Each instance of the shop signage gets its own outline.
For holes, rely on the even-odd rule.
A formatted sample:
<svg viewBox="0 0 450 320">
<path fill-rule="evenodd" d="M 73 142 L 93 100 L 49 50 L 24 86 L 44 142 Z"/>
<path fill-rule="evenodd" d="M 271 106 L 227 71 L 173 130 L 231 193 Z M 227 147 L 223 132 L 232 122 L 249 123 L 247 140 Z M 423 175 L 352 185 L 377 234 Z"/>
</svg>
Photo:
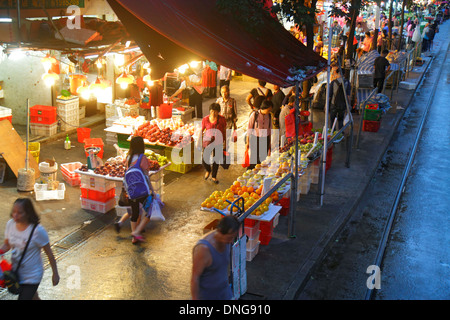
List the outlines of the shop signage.
<svg viewBox="0 0 450 320">
<path fill-rule="evenodd" d="M 85 0 L 20 0 L 20 9 L 42 9 L 44 3 L 46 9 L 55 9 L 66 8 L 73 5 L 77 6 L 84 9 L 85 4 Z M 0 0 L 0 9 L 17 9 L 17 0 Z"/>
</svg>

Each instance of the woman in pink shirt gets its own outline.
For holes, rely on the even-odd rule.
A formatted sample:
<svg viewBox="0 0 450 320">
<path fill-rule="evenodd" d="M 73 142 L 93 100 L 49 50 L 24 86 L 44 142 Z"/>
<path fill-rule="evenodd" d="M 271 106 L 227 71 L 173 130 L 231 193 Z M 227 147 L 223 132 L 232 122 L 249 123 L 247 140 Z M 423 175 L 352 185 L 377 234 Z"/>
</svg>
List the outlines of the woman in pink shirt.
<svg viewBox="0 0 450 320">
<path fill-rule="evenodd" d="M 221 108 L 219 103 L 212 103 L 209 109 L 210 110 L 210 114 L 202 119 L 202 139 L 201 137 L 203 151 L 202 158 L 202 163 L 206 171 L 204 178 L 206 181 L 211 176 L 214 183 L 218 184 L 219 182 L 216 178 L 219 166 L 219 162 L 223 160 L 223 150 L 225 150 L 225 143 L 227 121 L 220 113 Z M 211 162 L 211 154 L 213 158 Z"/>
<path fill-rule="evenodd" d="M 246 149 L 250 149 L 250 165 L 247 169 L 253 169 L 256 165 L 261 163 L 270 153 L 271 147 L 271 141 L 272 119 L 271 110 L 273 106 L 272 101 L 264 100 L 261 105 L 260 109 L 253 112 L 250 116 L 248 126 L 246 145 Z"/>
</svg>

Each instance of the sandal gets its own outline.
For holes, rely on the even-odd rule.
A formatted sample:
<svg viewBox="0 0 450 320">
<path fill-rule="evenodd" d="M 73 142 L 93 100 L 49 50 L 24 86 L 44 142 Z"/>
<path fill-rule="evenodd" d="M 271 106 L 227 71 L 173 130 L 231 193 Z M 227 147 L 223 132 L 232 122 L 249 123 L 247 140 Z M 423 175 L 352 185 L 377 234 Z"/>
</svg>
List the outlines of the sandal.
<svg viewBox="0 0 450 320">
<path fill-rule="evenodd" d="M 204 175 L 204 180 L 208 180 L 208 179 L 210 176 L 210 172 L 206 172 L 205 177 Z"/>
<path fill-rule="evenodd" d="M 216 184 L 220 183 L 219 182 L 217 179 L 213 178 L 212 177 L 212 181 Z"/>
<path fill-rule="evenodd" d="M 132 242 L 134 243 L 141 242 L 145 242 L 145 238 L 143 236 L 137 235 L 132 235 Z"/>
</svg>

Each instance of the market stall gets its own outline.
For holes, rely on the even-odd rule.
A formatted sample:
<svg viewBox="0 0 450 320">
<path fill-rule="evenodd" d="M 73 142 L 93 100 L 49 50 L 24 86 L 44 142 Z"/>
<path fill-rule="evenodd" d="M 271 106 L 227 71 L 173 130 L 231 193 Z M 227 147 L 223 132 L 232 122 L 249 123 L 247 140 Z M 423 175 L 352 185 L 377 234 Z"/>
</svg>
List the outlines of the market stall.
<svg viewBox="0 0 450 320">
<path fill-rule="evenodd" d="M 300 134 L 298 148 L 300 152 L 298 179 L 290 179 L 294 171 L 295 139 L 289 138 L 277 152 L 270 155 L 260 164 L 256 165 L 254 169 L 246 171 L 234 181 L 232 185 L 224 191 L 213 191 L 201 204 L 199 209 L 205 212 L 218 213 L 223 216 L 231 214 L 241 214 L 248 211 L 262 199 L 264 199 L 244 220 L 244 231 L 248 239 L 246 245 L 246 260 L 251 261 L 259 251 L 259 245 L 268 245 L 272 238 L 274 229 L 277 225 L 280 215 L 287 216 L 289 211 L 291 196 L 299 201 L 301 196 L 309 193 L 311 184 L 318 184 L 320 175 L 320 159 L 322 155 L 323 144 L 323 137 L 322 130 L 314 130 Z M 327 171 L 330 167 L 332 162 L 332 155 L 333 147 L 329 147 L 327 154 Z M 291 185 L 292 181 L 297 181 L 297 195 L 291 195 Z M 331 140 L 338 132 L 329 130 L 327 138 Z M 342 134 L 333 141 L 338 144 L 343 138 Z M 280 185 L 272 193 L 271 191 L 276 185 Z"/>
</svg>

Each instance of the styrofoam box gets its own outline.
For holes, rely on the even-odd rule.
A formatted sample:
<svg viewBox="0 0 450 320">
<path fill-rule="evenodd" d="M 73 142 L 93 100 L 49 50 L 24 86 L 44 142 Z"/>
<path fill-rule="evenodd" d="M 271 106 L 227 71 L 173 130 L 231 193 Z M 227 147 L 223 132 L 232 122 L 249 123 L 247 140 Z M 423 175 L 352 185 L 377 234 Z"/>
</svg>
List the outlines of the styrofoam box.
<svg viewBox="0 0 450 320">
<path fill-rule="evenodd" d="M 56 123 L 50 125 L 38 124 L 30 123 L 30 127 L 32 135 L 37 136 L 51 136 L 56 134 L 58 129 L 57 122 L 54 122 Z"/>
<path fill-rule="evenodd" d="M 402 80 L 399 84 L 399 88 L 401 88 L 407 90 L 413 90 L 415 89 L 417 84 L 415 83 L 403 81 Z"/>
<path fill-rule="evenodd" d="M 246 261 L 252 261 L 255 256 L 256 256 L 259 251 L 260 240 L 258 243 L 250 250 L 247 249 L 246 252 Z"/>
<path fill-rule="evenodd" d="M 102 192 L 106 192 L 113 188 L 115 188 L 115 182 L 111 180 L 108 180 L 102 177 L 97 177 L 89 175 L 83 174 L 81 174 L 81 187 L 84 188 L 90 189 Z"/>
<path fill-rule="evenodd" d="M 0 106 L 0 118 L 7 117 L 12 115 L 12 110 L 9 108 L 5 108 L 7 107 Z"/>
<path fill-rule="evenodd" d="M 83 209 L 102 213 L 106 213 L 115 208 L 116 204 L 116 199 L 114 198 L 111 199 L 106 202 L 100 202 L 87 199 L 84 198 L 80 198 L 81 202 L 81 206 Z"/>
<path fill-rule="evenodd" d="M 36 201 L 51 200 L 60 200 L 64 199 L 65 189 L 65 185 L 64 183 L 60 183 L 57 190 L 48 190 L 48 184 L 37 184 L 37 182 L 34 186 L 34 190 L 36 198 Z"/>
</svg>

